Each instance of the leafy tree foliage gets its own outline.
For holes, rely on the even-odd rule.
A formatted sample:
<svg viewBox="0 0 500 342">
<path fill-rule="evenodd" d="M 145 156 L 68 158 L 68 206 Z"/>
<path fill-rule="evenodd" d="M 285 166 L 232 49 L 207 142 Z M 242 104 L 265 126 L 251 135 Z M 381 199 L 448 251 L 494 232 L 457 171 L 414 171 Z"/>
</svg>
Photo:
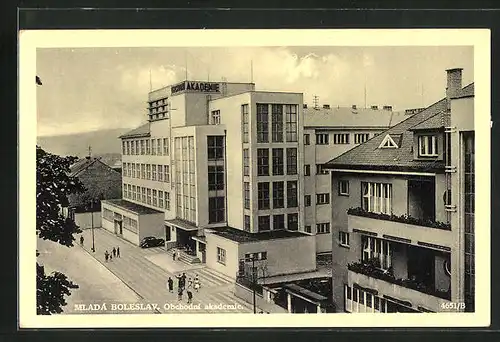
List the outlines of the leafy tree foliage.
<svg viewBox="0 0 500 342">
<path fill-rule="evenodd" d="M 44 151 L 41 147 L 36 146 L 37 170 L 37 212 L 36 230 L 39 238 L 56 242 L 68 247 L 73 246 L 74 234 L 82 232 L 74 221 L 62 215 L 61 208 L 68 206 L 68 194 L 83 192 L 85 188 L 78 178 L 69 176 L 70 166 L 78 159 L 74 157 L 61 157 Z M 46 276 L 43 266 L 37 263 L 37 314 L 50 314 L 62 312 L 62 307 L 66 305 L 65 296 L 70 295 L 70 289 L 75 289 L 79 286 L 71 282 L 63 273 L 55 272 Z"/>
</svg>

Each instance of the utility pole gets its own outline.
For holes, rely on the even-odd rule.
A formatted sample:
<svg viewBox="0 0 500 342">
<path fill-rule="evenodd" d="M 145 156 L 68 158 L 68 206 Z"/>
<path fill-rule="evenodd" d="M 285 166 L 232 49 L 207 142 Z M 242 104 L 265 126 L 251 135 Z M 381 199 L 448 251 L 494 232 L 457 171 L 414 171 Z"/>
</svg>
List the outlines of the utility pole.
<svg viewBox="0 0 500 342">
<path fill-rule="evenodd" d="M 93 214 L 94 214 L 93 210 L 94 204 L 94 200 L 92 200 L 91 209 L 91 223 L 92 241 L 92 252 L 95 252 L 95 244 L 94 229 L 94 225 Z"/>
<path fill-rule="evenodd" d="M 252 285 L 253 291 L 253 311 L 255 315 L 256 313 L 256 292 L 257 280 L 255 274 L 255 258 L 256 257 L 252 256 L 252 273 L 253 287 Z"/>
</svg>

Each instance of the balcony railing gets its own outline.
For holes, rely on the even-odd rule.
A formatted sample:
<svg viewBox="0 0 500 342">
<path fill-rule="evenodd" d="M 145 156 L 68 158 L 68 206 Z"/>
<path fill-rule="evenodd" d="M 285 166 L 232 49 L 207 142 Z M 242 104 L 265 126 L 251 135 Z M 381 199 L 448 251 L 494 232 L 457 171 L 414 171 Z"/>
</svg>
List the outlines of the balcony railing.
<svg viewBox="0 0 500 342">
<path fill-rule="evenodd" d="M 372 261 L 352 263 L 348 265 L 348 270 L 387 282 L 433 296 L 448 300 L 452 299 L 450 291 L 440 291 L 418 280 L 395 278 L 392 268 L 385 270 L 379 268 L 376 259 Z"/>
<path fill-rule="evenodd" d="M 451 230 L 451 224 L 432 220 L 421 219 L 417 218 L 407 215 L 403 215 L 399 216 L 392 214 L 387 214 L 371 212 L 367 211 L 360 207 L 348 209 L 347 214 L 349 215 L 358 216 L 376 219 L 396 222 L 414 225 L 439 229 L 446 230 Z"/>
</svg>

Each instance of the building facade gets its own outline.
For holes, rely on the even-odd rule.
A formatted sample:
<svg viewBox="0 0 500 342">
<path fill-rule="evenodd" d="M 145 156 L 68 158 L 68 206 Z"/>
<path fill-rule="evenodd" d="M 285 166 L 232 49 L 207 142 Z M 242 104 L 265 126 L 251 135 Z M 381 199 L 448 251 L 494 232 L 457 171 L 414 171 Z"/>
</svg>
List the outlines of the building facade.
<svg viewBox="0 0 500 342">
<path fill-rule="evenodd" d="M 450 303 L 459 303 L 457 309 L 474 312 L 474 84 L 462 88 L 462 69 L 447 70 L 446 97 L 359 146 L 326 163 L 326 167 L 331 171 L 331 183 L 333 235 L 332 253 L 333 261 L 333 296 L 338 308 L 348 312 L 444 312 Z"/>
</svg>

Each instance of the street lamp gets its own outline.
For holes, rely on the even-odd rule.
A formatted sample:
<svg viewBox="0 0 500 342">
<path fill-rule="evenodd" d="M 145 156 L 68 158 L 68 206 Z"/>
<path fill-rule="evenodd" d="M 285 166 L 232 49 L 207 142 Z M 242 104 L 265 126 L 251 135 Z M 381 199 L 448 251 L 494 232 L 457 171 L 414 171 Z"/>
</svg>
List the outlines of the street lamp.
<svg viewBox="0 0 500 342">
<path fill-rule="evenodd" d="M 94 207 L 94 199 L 91 199 L 90 202 L 90 207 L 91 223 L 92 241 L 92 249 L 91 247 L 92 252 L 95 252 L 95 246 L 94 229 L 93 211 Z"/>
</svg>

